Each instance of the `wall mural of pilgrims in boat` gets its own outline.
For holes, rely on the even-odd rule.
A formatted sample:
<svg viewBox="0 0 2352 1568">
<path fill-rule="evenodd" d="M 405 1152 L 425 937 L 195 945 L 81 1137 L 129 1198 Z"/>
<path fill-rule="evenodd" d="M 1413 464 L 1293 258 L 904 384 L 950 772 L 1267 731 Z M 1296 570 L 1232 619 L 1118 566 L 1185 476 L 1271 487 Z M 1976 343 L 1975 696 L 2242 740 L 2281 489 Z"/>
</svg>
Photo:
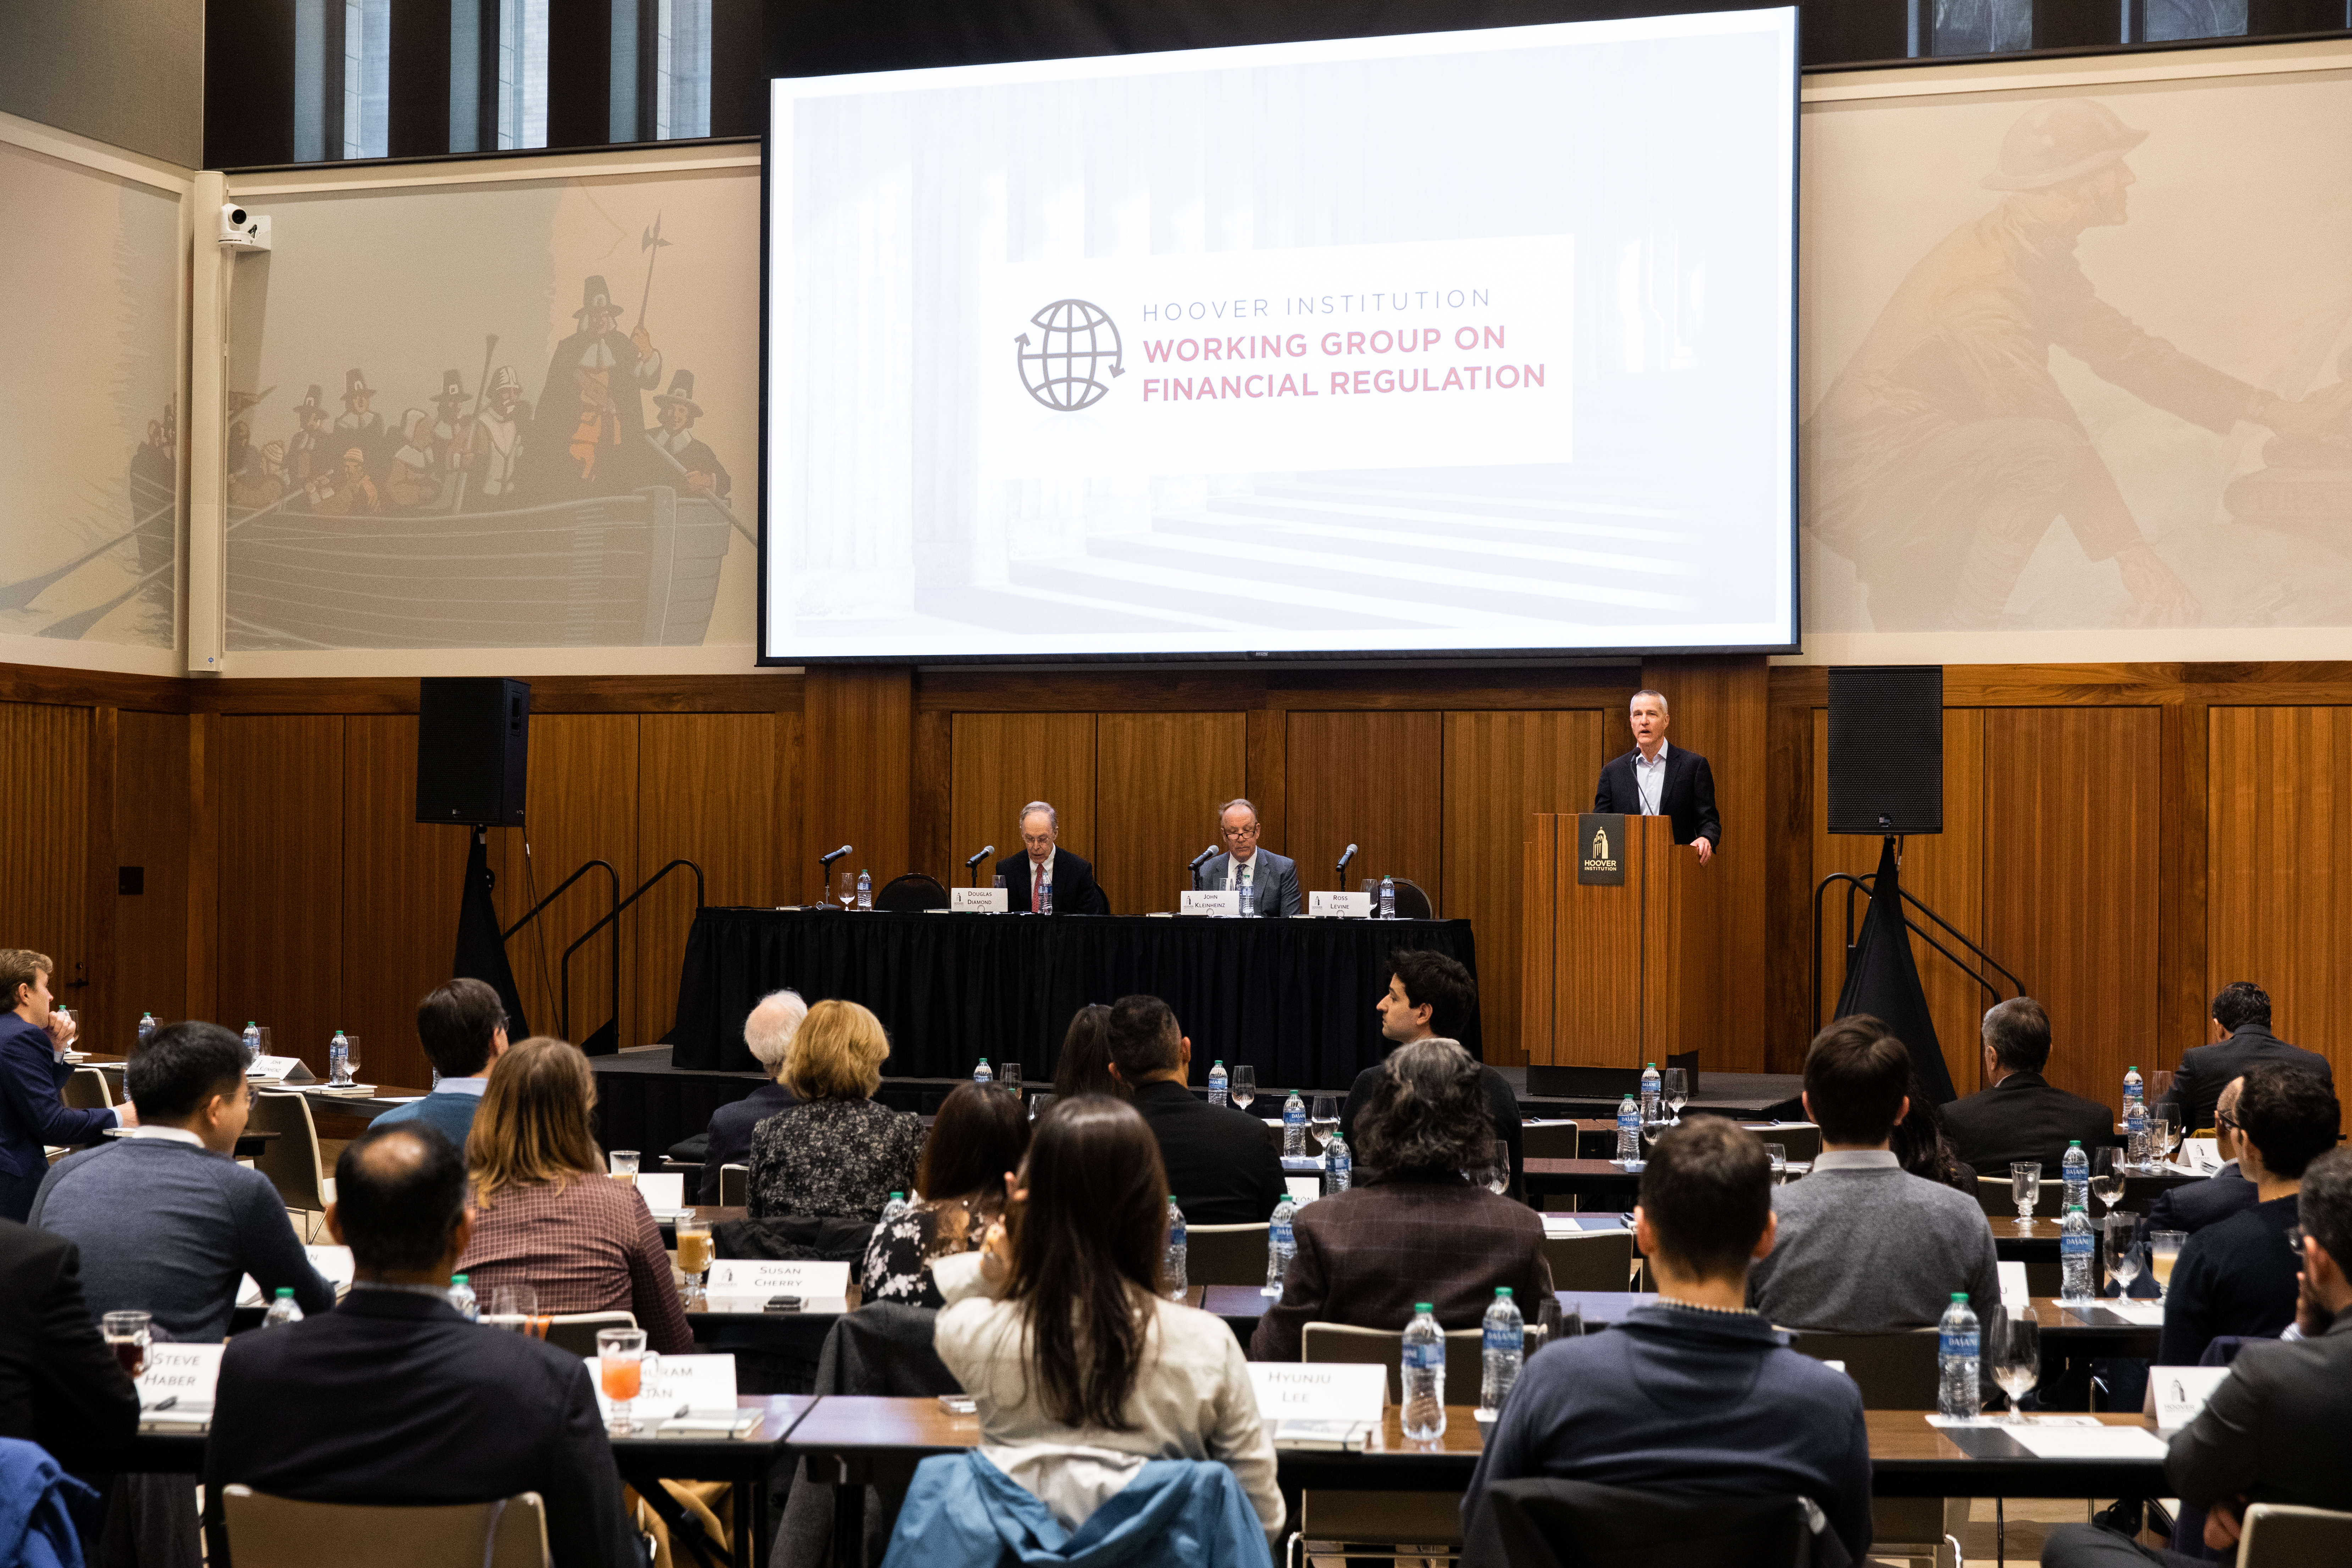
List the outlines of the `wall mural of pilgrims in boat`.
<svg viewBox="0 0 2352 1568">
<path fill-rule="evenodd" d="M 757 426 L 758 180 L 750 170 L 310 194 L 274 202 L 275 251 L 240 264 L 230 305 L 232 383 L 306 389 L 299 399 L 257 394 L 245 428 L 231 430 L 226 591 L 231 649 L 749 646 L 753 633 L 754 512 L 736 498 L 724 458 L 751 464 Z"/>
<path fill-rule="evenodd" d="M 71 368 L 69 373 L 0 377 L 0 634 L 167 649 L 174 647 L 180 458 L 177 376 L 181 271 L 178 197 L 167 192 L 0 142 L 0 185 L 15 211 L 41 214 L 37 235 L 0 248 L 0 301 L 12 363 Z"/>
</svg>

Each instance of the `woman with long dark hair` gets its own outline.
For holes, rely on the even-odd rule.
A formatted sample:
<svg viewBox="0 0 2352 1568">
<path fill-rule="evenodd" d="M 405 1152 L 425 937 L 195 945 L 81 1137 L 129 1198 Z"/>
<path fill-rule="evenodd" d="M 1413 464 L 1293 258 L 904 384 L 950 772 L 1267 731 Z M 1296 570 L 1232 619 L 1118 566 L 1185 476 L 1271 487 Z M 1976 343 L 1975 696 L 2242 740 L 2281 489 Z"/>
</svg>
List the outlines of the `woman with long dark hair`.
<svg viewBox="0 0 2352 1568">
<path fill-rule="evenodd" d="M 1097 1003 L 1080 1007 L 1071 1019 L 1057 1063 L 1052 1091 L 1058 1098 L 1097 1092 L 1123 1100 L 1132 1097 L 1130 1089 L 1109 1071 L 1109 1006 Z"/>
<path fill-rule="evenodd" d="M 1271 1440 L 1261 1425 L 1242 1349 L 1222 1320 L 1168 1300 L 1160 1279 L 1167 1221 L 1167 1184 L 1155 1138 L 1133 1107 L 1103 1095 L 1058 1097 L 1036 1121 L 1027 1158 L 1010 1185 L 1005 1221 L 991 1227 L 982 1252 L 938 1259 L 933 1274 L 948 1303 L 937 1326 L 937 1352 L 977 1404 L 984 1456 L 1074 1530 L 1152 1458 L 1214 1459 L 1231 1467 L 1271 1538 L 1285 1521 Z"/>
<path fill-rule="evenodd" d="M 990 1084 L 964 1083 L 950 1092 L 940 1108 L 925 1143 L 917 1184 L 922 1196 L 902 1214 L 876 1226 L 860 1270 L 862 1300 L 937 1309 L 944 1304 L 933 1277 L 932 1265 L 940 1258 L 975 1250 L 1003 1211 L 1006 1176 L 1026 1152 L 1031 1129 L 1020 1099 Z"/>
</svg>

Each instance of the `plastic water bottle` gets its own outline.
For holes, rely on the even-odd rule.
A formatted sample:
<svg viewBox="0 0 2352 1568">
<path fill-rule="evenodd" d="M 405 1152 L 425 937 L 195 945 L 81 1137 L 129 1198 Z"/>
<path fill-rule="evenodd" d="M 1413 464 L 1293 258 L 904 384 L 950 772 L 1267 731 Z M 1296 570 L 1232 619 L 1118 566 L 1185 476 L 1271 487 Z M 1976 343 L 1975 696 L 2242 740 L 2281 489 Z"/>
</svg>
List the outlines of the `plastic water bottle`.
<svg viewBox="0 0 2352 1568">
<path fill-rule="evenodd" d="M 152 1013 L 143 1013 L 137 1027 L 137 1043 L 143 1047 L 148 1040 L 156 1031 L 159 1026 Z"/>
<path fill-rule="evenodd" d="M 2133 1105 L 2137 1104 L 2144 1106 L 2144 1089 L 2142 1078 L 2135 1065 L 2127 1068 L 2123 1082 L 2123 1101 L 2126 1115 Z"/>
<path fill-rule="evenodd" d="M 1640 1113 L 1633 1097 L 1629 1093 L 1622 1100 L 1617 1112 L 1617 1144 L 1615 1159 L 1620 1164 L 1632 1165 L 1641 1160 L 1639 1141 Z"/>
<path fill-rule="evenodd" d="M 304 1315 L 295 1300 L 293 1289 L 280 1286 L 276 1291 L 274 1300 L 266 1312 L 262 1326 L 266 1329 L 300 1321 Z"/>
<path fill-rule="evenodd" d="M 1444 1332 L 1434 1318 L 1431 1303 L 1416 1303 L 1413 1317 L 1404 1331 L 1401 1363 L 1403 1397 L 1402 1422 L 1403 1436 L 1410 1441 L 1429 1441 L 1442 1436 L 1447 1427 L 1444 1402 L 1446 1345 Z"/>
<path fill-rule="evenodd" d="M 2097 1241 L 2090 1220 L 2083 1204 L 2070 1202 L 2066 1207 L 2061 1231 L 2062 1299 L 2070 1301 L 2086 1301 L 2094 1296 L 2094 1264 Z"/>
<path fill-rule="evenodd" d="M 1187 1271 L 1188 1251 L 1186 1221 L 1174 1194 L 1168 1195 L 1168 1234 L 1163 1264 L 1163 1272 L 1171 1298 L 1181 1300 L 1188 1289 Z"/>
<path fill-rule="evenodd" d="M 856 885 L 856 909 L 870 911 L 873 908 L 871 878 L 867 870 L 861 868 Z"/>
<path fill-rule="evenodd" d="M 2078 1207 L 2087 1209 L 2090 1201 L 2089 1185 L 2089 1158 L 2078 1141 L 2073 1141 L 2062 1159 L 2063 1188 L 2062 1209 Z"/>
<path fill-rule="evenodd" d="M 476 1296 L 469 1284 L 469 1277 L 464 1273 L 453 1276 L 447 1294 L 449 1304 L 469 1321 L 479 1321 L 479 1308 Z"/>
<path fill-rule="evenodd" d="M 1524 1357 L 1524 1321 L 1509 1287 L 1496 1289 L 1495 1300 L 1483 1319 L 1483 1352 L 1481 1392 L 1478 1407 L 1481 1414 L 1490 1416 L 1499 1412 L 1520 1371 Z"/>
<path fill-rule="evenodd" d="M 1040 912 L 1050 916 L 1055 910 L 1055 899 L 1054 885 L 1050 880 L 1043 884 L 1040 894 Z"/>
<path fill-rule="evenodd" d="M 331 1037 L 329 1049 L 330 1084 L 339 1086 L 347 1085 L 352 1082 L 349 1061 L 349 1047 L 347 1036 L 339 1028 Z"/>
<path fill-rule="evenodd" d="M 1283 1154 L 1285 1158 L 1301 1157 L 1305 1154 L 1304 1144 L 1307 1121 L 1307 1108 L 1297 1090 L 1294 1089 L 1285 1101 L 1282 1113 L 1283 1128 Z"/>
<path fill-rule="evenodd" d="M 249 1020 L 243 1032 L 242 1040 L 248 1069 L 257 1062 L 260 1054 L 260 1037 L 257 1024 Z"/>
<path fill-rule="evenodd" d="M 1229 1075 L 1221 1058 L 1214 1062 L 1208 1077 L 1208 1101 L 1213 1106 L 1230 1107 Z"/>
<path fill-rule="evenodd" d="M 904 1216 L 913 1206 L 907 1199 L 903 1192 L 894 1191 L 889 1194 L 881 1214 L 878 1225 L 885 1226 Z"/>
<path fill-rule="evenodd" d="M 2124 1122 L 2126 1131 L 2127 1162 L 2136 1168 L 2146 1168 L 2149 1163 L 2151 1137 L 2144 1103 L 2138 1100 L 2126 1098 Z"/>
<path fill-rule="evenodd" d="M 1352 1174 L 1352 1156 L 1341 1134 L 1335 1128 L 1326 1146 L 1322 1188 L 1325 1197 L 1349 1190 Z"/>
<path fill-rule="evenodd" d="M 1974 1420 L 1981 1410 L 1979 1378 L 1979 1325 L 1964 1292 L 1955 1292 L 1938 1327 L 1939 1386 L 1938 1413 L 1945 1416 Z"/>
<path fill-rule="evenodd" d="M 972 1079 L 975 1083 L 985 1085 L 992 1083 L 994 1076 L 987 1059 L 983 1058 L 979 1059 L 978 1064 L 972 1075 Z"/>
<path fill-rule="evenodd" d="M 1383 875 L 1380 888 L 1380 919 L 1391 920 L 1396 919 L 1393 878 Z"/>
<path fill-rule="evenodd" d="M 1652 1123 L 1660 1119 L 1660 1109 L 1662 1101 L 1662 1078 L 1653 1062 L 1646 1065 L 1640 1082 L 1639 1119 L 1643 1124 Z"/>
<path fill-rule="evenodd" d="M 1297 1207 L 1295 1202 L 1286 1194 L 1276 1205 L 1269 1220 L 1267 1276 L 1262 1293 L 1278 1301 L 1282 1294 L 1288 1268 L 1297 1249 L 1294 1225 Z"/>
</svg>

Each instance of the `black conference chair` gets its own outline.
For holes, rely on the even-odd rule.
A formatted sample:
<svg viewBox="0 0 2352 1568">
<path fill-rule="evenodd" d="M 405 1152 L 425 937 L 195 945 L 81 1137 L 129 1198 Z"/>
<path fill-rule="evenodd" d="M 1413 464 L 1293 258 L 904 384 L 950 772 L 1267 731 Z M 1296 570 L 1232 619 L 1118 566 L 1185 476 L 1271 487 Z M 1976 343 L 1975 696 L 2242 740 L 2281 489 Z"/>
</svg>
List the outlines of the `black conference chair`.
<svg viewBox="0 0 2352 1568">
<path fill-rule="evenodd" d="M 919 912 L 924 910 L 949 908 L 951 900 L 947 891 L 938 880 L 924 873 L 910 871 L 895 879 L 882 889 L 876 900 L 877 910 L 898 912 Z"/>
<path fill-rule="evenodd" d="M 1398 919 L 1424 921 L 1436 919 L 1433 905 L 1427 893 L 1410 879 L 1394 878 L 1395 912 Z M 1377 905 L 1377 891 L 1374 900 Z"/>
<path fill-rule="evenodd" d="M 1784 1495 L 1760 1497 L 1685 1496 L 1558 1479 L 1502 1481 L 1488 1489 L 1467 1536 L 1459 1568 L 1849 1568 L 1853 1561 L 1840 1538 L 1824 1524 L 1815 1528 L 1815 1506 L 1802 1497 Z"/>
</svg>

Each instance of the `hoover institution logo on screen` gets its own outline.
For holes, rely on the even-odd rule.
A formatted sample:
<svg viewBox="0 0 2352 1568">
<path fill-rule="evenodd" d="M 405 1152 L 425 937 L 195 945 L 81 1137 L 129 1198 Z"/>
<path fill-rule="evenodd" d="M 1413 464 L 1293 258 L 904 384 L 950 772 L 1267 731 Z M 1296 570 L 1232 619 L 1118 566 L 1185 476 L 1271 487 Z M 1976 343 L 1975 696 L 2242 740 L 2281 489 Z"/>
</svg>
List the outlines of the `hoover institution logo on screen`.
<svg viewBox="0 0 2352 1568">
<path fill-rule="evenodd" d="M 1088 300 L 1062 298 L 1042 308 L 1029 319 L 1038 334 L 1035 342 L 1026 331 L 1015 338 L 1018 368 L 1024 388 L 1040 405 L 1060 412 L 1077 412 L 1097 404 L 1111 390 L 1108 378 L 1124 375 L 1123 349 L 1118 329 L 1105 311 Z"/>
</svg>

